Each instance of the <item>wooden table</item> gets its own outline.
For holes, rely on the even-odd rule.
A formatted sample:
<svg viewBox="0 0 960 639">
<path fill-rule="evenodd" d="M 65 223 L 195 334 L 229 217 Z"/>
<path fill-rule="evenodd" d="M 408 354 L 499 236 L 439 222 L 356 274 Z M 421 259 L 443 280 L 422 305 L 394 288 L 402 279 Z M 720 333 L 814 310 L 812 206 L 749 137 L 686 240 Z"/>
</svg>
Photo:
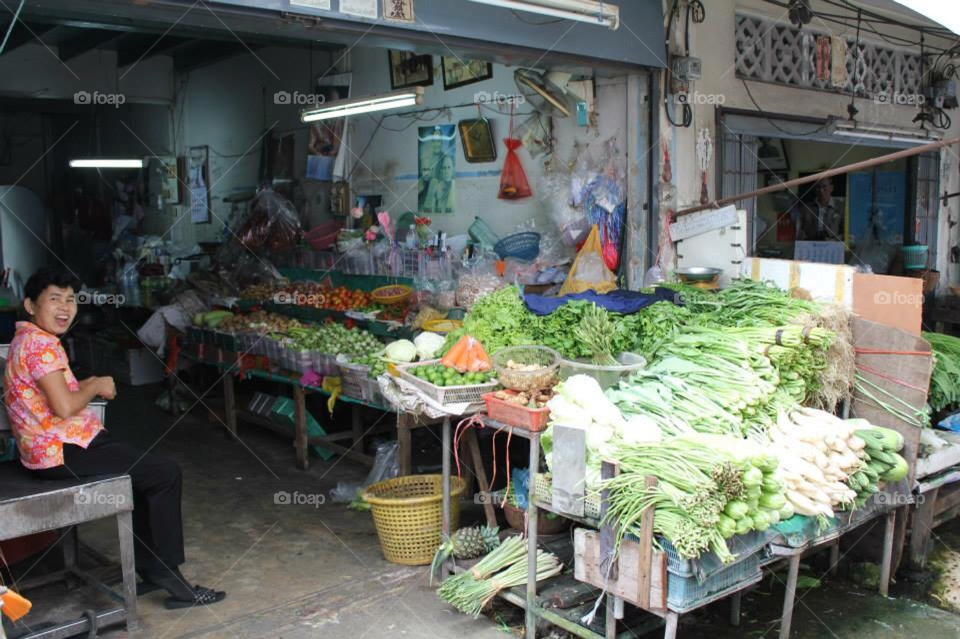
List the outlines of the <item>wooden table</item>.
<svg viewBox="0 0 960 639">
<path fill-rule="evenodd" d="M 112 517 L 116 519 L 120 545 L 123 592 L 118 593 L 76 566 L 76 547 L 69 543 L 64 544 L 64 570 L 20 583 L 20 592 L 60 581 L 71 576 L 97 588 L 123 605 L 94 613 L 98 628 L 123 622 L 130 633 L 138 629 L 133 526 L 132 522 L 133 496 L 130 477 L 125 475 L 97 479 L 39 480 L 28 475 L 17 462 L 0 463 L 0 541 L 53 530 L 67 529 L 60 541 L 68 541 L 69 530 L 82 523 Z M 89 632 L 92 619 L 84 617 L 27 635 L 21 639 L 63 639 Z"/>
<path fill-rule="evenodd" d="M 255 424 L 282 434 L 289 434 L 289 429 L 268 419 L 237 406 L 235 377 L 266 380 L 277 382 L 291 389 L 295 408 L 294 421 L 294 441 L 298 469 L 309 470 L 309 446 L 321 446 L 350 459 L 371 466 L 375 463 L 373 457 L 363 453 L 365 436 L 359 408 L 368 407 L 387 412 L 391 409 L 342 395 L 336 400 L 351 406 L 351 431 L 315 437 L 309 437 L 307 425 L 305 399 L 308 394 L 318 394 L 329 397 L 330 393 L 321 387 L 301 385 L 299 374 L 281 370 L 267 371 L 260 369 L 239 370 L 238 366 L 201 360 L 185 353 L 180 354 L 193 362 L 213 366 L 225 372 L 223 380 L 225 423 L 230 436 L 236 438 L 238 419 Z M 343 440 L 351 440 L 349 447 L 342 444 Z"/>
<path fill-rule="evenodd" d="M 882 517 L 884 521 L 884 534 L 879 591 L 882 596 L 887 597 L 892 569 L 894 537 L 897 507 L 873 513 L 863 518 L 854 520 L 806 543 L 797 547 L 774 544 L 770 544 L 771 558 L 764 564 L 765 568 L 772 569 L 786 563 L 789 567 L 779 635 L 780 639 L 789 639 L 796 596 L 796 590 L 801 558 L 805 555 L 830 548 L 830 572 L 835 572 L 839 560 L 840 536 Z"/>
</svg>

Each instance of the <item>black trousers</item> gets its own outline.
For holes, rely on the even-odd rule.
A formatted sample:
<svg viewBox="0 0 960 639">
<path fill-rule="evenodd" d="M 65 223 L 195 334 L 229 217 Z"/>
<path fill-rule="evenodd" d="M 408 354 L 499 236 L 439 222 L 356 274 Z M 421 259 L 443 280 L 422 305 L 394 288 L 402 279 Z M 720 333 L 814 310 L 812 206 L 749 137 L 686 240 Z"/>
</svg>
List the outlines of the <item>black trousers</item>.
<svg viewBox="0 0 960 639">
<path fill-rule="evenodd" d="M 134 500 L 133 518 L 136 566 L 139 571 L 156 571 L 176 568 L 184 562 L 184 553 L 181 508 L 182 473 L 178 464 L 163 457 L 111 440 L 106 431 L 101 431 L 86 449 L 72 444 L 63 445 L 64 465 L 53 468 L 30 471 L 34 476 L 45 479 L 69 479 L 112 474 L 127 474 L 131 477 Z"/>
</svg>

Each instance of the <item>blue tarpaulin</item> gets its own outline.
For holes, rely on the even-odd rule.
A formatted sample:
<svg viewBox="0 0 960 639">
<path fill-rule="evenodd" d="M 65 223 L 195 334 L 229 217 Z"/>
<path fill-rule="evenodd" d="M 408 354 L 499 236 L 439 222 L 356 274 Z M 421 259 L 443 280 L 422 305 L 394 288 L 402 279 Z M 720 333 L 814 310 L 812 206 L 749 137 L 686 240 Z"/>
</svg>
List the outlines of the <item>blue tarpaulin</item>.
<svg viewBox="0 0 960 639">
<path fill-rule="evenodd" d="M 615 290 L 605 294 L 600 294 L 590 291 L 557 297 L 546 297 L 541 295 L 529 294 L 524 296 L 525 303 L 529 310 L 538 315 L 548 315 L 567 302 L 577 300 L 584 300 L 593 302 L 609 311 L 624 314 L 634 313 L 658 301 L 675 301 L 676 291 L 664 288 L 657 288 L 653 294 L 624 290 Z"/>
</svg>

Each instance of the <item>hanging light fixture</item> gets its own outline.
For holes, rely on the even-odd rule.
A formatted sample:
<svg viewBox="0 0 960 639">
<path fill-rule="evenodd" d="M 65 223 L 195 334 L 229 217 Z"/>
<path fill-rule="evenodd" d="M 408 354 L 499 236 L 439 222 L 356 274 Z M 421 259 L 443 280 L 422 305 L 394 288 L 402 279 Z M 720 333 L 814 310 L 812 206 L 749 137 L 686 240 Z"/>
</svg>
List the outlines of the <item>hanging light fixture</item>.
<svg viewBox="0 0 960 639">
<path fill-rule="evenodd" d="M 301 112 L 301 121 L 305 123 L 309 122 L 392 109 L 423 104 L 423 87 L 418 87 L 411 88 L 379 95 L 333 101 L 319 106 L 308 107 Z"/>
<path fill-rule="evenodd" d="M 143 159 L 115 158 L 88 158 L 86 159 L 73 159 L 69 161 L 69 167 L 74 168 L 119 169 L 139 169 L 143 168 L 144 163 Z"/>
<path fill-rule="evenodd" d="M 605 26 L 612 30 L 616 30 L 619 26 L 619 6 L 595 0 L 470 0 L 477 3 L 556 18 L 566 19 Z"/>
</svg>

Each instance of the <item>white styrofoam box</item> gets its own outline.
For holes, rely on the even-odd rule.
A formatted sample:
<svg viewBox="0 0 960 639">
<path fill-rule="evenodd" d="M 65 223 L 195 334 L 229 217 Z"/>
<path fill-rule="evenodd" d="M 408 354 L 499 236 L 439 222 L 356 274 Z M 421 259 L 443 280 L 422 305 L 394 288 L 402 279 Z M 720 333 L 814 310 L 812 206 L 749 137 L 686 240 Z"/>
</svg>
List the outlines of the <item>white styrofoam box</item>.
<svg viewBox="0 0 960 639">
<path fill-rule="evenodd" d="M 164 380 L 164 365 L 157 355 L 144 348 L 126 350 L 121 359 L 109 358 L 105 363 L 105 371 L 98 374 L 108 374 L 113 376 L 119 381 L 135 386 L 158 383 Z"/>
<path fill-rule="evenodd" d="M 771 281 L 784 290 L 800 288 L 810 293 L 814 300 L 836 302 L 849 309 L 853 308 L 853 282 L 856 269 L 851 266 L 754 257 L 744 259 L 740 271 L 742 276 L 758 281 Z"/>
<path fill-rule="evenodd" d="M 696 267 L 717 268 L 722 270 L 719 283 L 721 287 L 729 286 L 732 279 L 739 275 L 741 264 L 746 255 L 747 237 L 746 210 L 736 210 L 737 223 L 719 228 L 712 228 L 676 242 L 677 268 Z"/>
<path fill-rule="evenodd" d="M 105 420 L 105 416 L 107 401 L 100 399 L 95 399 L 88 404 L 88 408 L 93 411 L 104 426 L 106 425 Z"/>
</svg>

